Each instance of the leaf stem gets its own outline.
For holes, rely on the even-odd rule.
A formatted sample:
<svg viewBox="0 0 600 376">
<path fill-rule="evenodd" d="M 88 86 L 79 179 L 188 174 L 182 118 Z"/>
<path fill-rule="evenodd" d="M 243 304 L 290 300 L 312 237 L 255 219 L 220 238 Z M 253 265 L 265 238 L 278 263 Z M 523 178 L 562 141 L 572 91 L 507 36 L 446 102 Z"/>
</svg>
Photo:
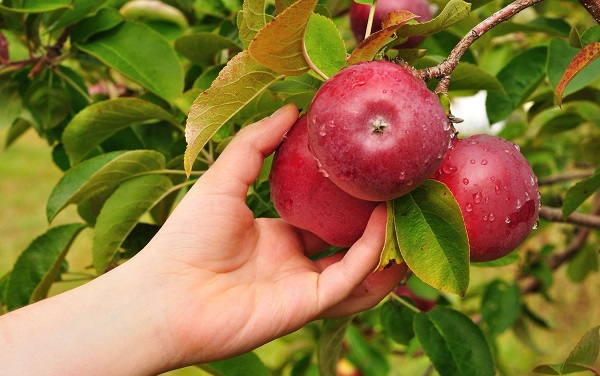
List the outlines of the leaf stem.
<svg viewBox="0 0 600 376">
<path fill-rule="evenodd" d="M 376 7 L 378 0 L 374 0 L 373 3 L 370 8 L 364 39 L 367 39 L 371 34 L 374 18 Z"/>
<path fill-rule="evenodd" d="M 407 308 L 416 313 L 420 313 L 421 311 L 415 306 L 411 304 L 406 300 L 400 296 L 394 293 L 392 293 L 391 296 L 392 298 Z"/>
<path fill-rule="evenodd" d="M 305 60 L 308 65 L 315 73 L 321 77 L 326 81 L 330 78 L 322 72 L 312 61 L 308 55 L 305 44 L 303 44 L 302 52 Z"/>
<path fill-rule="evenodd" d="M 543 1 L 544 0 L 516 0 L 490 16 L 478 24 L 468 32 L 454 48 L 446 59 L 438 65 L 417 71 L 418 75 L 425 81 L 435 78 L 441 78 L 435 92 L 447 94 L 450 81 L 450 75 L 458 64 L 460 59 L 467 49 L 478 39 L 484 34 L 500 23 L 506 21 L 524 9 Z"/>
</svg>

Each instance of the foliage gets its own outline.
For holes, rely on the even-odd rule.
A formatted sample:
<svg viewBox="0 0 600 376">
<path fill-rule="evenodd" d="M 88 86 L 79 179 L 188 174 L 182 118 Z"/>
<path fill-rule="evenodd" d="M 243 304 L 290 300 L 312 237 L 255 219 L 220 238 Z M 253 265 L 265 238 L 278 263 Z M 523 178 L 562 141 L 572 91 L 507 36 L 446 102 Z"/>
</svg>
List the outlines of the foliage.
<svg viewBox="0 0 600 376">
<path fill-rule="evenodd" d="M 14 269 L 0 280 L 0 304 L 10 310 L 47 297 L 50 286 L 72 271 L 64 261 L 77 234 L 86 226 L 95 233 L 89 255 L 96 274 L 102 274 L 136 254 L 164 222 L 182 194 L 210 166 L 238 130 L 290 102 L 305 110 L 322 82 L 349 64 L 374 59 L 404 60 L 420 70 L 442 63 L 473 27 L 510 2 L 490 1 L 434 0 L 438 16 L 420 25 L 409 12 L 397 12 L 384 21 L 384 27 L 356 47 L 346 18 L 350 0 L 167 0 L 151 2 L 135 0 L 70 0 L 10 1 L 0 3 L 0 126 L 9 128 L 5 147 L 11 147 L 29 129 L 51 144 L 53 161 L 64 173 L 47 202 L 48 231 L 36 237 L 15 262 Z M 468 242 L 459 209 L 444 185 L 431 181 L 389 204 L 386 244 L 379 267 L 405 261 L 415 273 L 406 282 L 439 306 L 429 312 L 421 312 L 410 302 L 393 294 L 382 305 L 353 317 L 309 324 L 297 340 L 289 338 L 290 353 L 271 370 L 254 354 L 201 367 L 207 372 L 225 375 L 283 373 L 295 375 L 334 374 L 340 358 L 350 361 L 364 375 L 387 375 L 396 357 L 417 361 L 426 356 L 441 375 L 489 375 L 507 370 L 506 360 L 498 357 L 498 337 L 510 329 L 531 344 L 523 324 L 546 330 L 545 312 L 532 312 L 527 300 L 537 294 L 551 301 L 549 293 L 555 270 L 566 264 L 574 283 L 584 283 L 587 275 L 598 271 L 598 234 L 585 227 L 600 228 L 600 159 L 597 150 L 600 136 L 600 28 L 575 1 L 547 0 L 489 29 L 474 44 L 465 46 L 460 62 L 453 70 L 448 91 L 439 93 L 451 112 L 452 99 L 487 90 L 486 113 L 491 123 L 502 122 L 500 135 L 519 144 L 540 180 L 544 206 L 540 226 L 516 252 L 496 262 L 469 265 Z M 563 364 L 538 366 L 535 371 L 557 375 L 585 369 L 593 371 L 598 352 L 597 326 L 585 335 Z M 248 204 L 257 217 L 277 215 L 269 201 L 268 164 L 248 193 Z M 511 265 L 513 274 L 469 285 L 472 266 L 492 269 Z M 53 226 L 57 214 L 75 204 L 81 223 Z M 417 50 L 399 50 L 391 48 L 413 35 L 429 36 Z M 435 77 L 427 83 L 433 91 L 441 77 Z M 558 225 L 556 221 L 576 223 L 578 232 L 570 225 Z"/>
</svg>

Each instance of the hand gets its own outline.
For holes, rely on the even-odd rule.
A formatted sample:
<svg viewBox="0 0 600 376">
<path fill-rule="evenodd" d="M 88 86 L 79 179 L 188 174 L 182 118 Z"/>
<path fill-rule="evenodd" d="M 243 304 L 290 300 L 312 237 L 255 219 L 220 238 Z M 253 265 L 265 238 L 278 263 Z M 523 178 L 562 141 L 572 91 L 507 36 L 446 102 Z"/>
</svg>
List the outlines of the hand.
<svg viewBox="0 0 600 376">
<path fill-rule="evenodd" d="M 376 209 L 362 238 L 344 255 L 339 254 L 313 263 L 307 256 L 325 248 L 326 244 L 311 233 L 296 228 L 279 219 L 255 219 L 245 203 L 248 187 L 258 176 L 265 157 L 273 152 L 298 117 L 294 106 L 286 106 L 272 116 L 245 128 L 237 135 L 211 168 L 192 188 L 154 239 L 139 256 L 150 259 L 156 267 L 165 305 L 164 327 L 172 341 L 172 348 L 180 365 L 209 361 L 242 353 L 295 330 L 315 319 L 350 314 L 373 307 L 400 282 L 405 270 L 404 266 L 398 266 L 373 274 L 383 246 L 386 216 L 385 204 Z"/>
</svg>

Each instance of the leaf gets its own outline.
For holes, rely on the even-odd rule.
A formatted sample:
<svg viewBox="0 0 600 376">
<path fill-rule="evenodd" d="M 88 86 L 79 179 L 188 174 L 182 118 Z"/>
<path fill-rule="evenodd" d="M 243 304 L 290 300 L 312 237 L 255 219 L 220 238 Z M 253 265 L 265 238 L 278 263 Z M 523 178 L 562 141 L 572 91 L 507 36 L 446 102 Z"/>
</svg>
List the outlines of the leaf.
<svg viewBox="0 0 600 376">
<path fill-rule="evenodd" d="M 208 363 L 207 365 L 218 372 L 222 375 L 233 376 L 269 376 L 270 374 L 269 370 L 256 354 L 251 352 L 232 358 L 216 362 Z"/>
<path fill-rule="evenodd" d="M 486 108 L 489 120 L 491 124 L 503 120 L 507 117 L 519 106 L 524 103 L 529 96 L 544 78 L 545 72 L 547 49 L 546 47 L 534 47 L 521 53 L 514 58 L 500 71 L 496 77 L 502 84 L 504 88 L 504 92 L 489 92 L 486 99 Z"/>
<path fill-rule="evenodd" d="M 595 42 L 585 46 L 581 50 L 573 59 L 566 70 L 557 87 L 555 95 L 558 105 L 562 106 L 562 99 L 564 91 L 569 82 L 580 72 L 593 61 L 600 56 L 600 42 Z"/>
<path fill-rule="evenodd" d="M 566 74 L 573 61 L 582 50 L 571 47 L 567 41 L 559 38 L 556 38 L 551 40 L 548 46 L 548 54 L 546 72 L 547 70 L 548 81 L 550 85 L 556 92 L 561 81 Z M 576 92 L 590 85 L 590 83 L 600 78 L 600 58 L 590 62 L 569 79 L 570 80 L 562 90 L 561 96 L 563 97 Z M 557 98 L 555 92 L 555 100 Z"/>
<path fill-rule="evenodd" d="M 569 263 L 568 265 L 567 274 L 572 281 L 578 283 L 582 283 L 591 272 L 596 272 L 600 269 L 598 251 L 596 247 L 588 244 L 588 245 L 581 249 Z"/>
<path fill-rule="evenodd" d="M 313 14 L 307 26 L 304 38 L 304 47 L 307 55 L 315 66 L 327 77 L 331 77 L 341 69 L 346 66 L 346 50 L 344 42 L 336 25 L 330 18 L 317 14 Z"/>
<path fill-rule="evenodd" d="M 569 111 L 570 112 L 566 112 L 558 113 L 557 116 L 553 117 L 543 124 L 542 127 L 538 133 L 538 135 L 550 135 L 550 136 L 558 134 L 562 132 L 568 131 L 577 127 L 586 121 L 577 113 Z"/>
<path fill-rule="evenodd" d="M 504 88 L 497 78 L 491 75 L 476 65 L 469 63 L 459 63 L 452 73 L 452 79 L 449 88 L 450 91 L 468 90 L 477 91 L 484 90 L 489 92 L 492 91 L 503 92 Z"/>
<path fill-rule="evenodd" d="M 112 8 L 102 8 L 94 15 L 86 18 L 81 22 L 79 22 L 73 26 L 71 33 L 71 41 L 75 44 L 84 42 L 94 35 L 111 29 L 119 25 L 124 21 L 118 12 L 118 11 Z"/>
<path fill-rule="evenodd" d="M 600 188 L 600 168 L 597 168 L 592 176 L 577 183 L 567 190 L 563 204 L 562 210 L 562 214 L 564 218 L 568 217 L 572 213 L 588 198 Z"/>
<path fill-rule="evenodd" d="M 343 341 L 348 327 L 354 318 L 354 315 L 350 315 L 332 319 L 327 319 L 323 321 L 323 326 L 320 333 L 317 348 L 318 365 L 320 373 L 319 374 L 323 376 L 336 376 L 337 364 L 342 352 Z"/>
<path fill-rule="evenodd" d="M 410 309 L 403 305 L 395 303 L 392 301 L 387 301 L 381 306 L 380 313 L 380 320 L 385 332 L 391 339 L 400 344 L 408 345 L 410 340 L 414 337 L 413 321 L 416 313 Z"/>
<path fill-rule="evenodd" d="M 70 7 L 72 0 L 27 0 L 29 1 L 15 2 L 22 5 L 7 6 L 0 3 L 0 9 L 14 12 L 23 13 L 38 13 L 47 12 L 59 9 L 64 8 Z"/>
<path fill-rule="evenodd" d="M 107 199 L 98 216 L 95 227 L 95 235 L 93 241 L 93 265 L 99 273 L 104 273 L 109 263 L 116 254 L 127 236 L 139 222 L 141 217 L 160 201 L 172 187 L 172 182 L 168 177 L 161 175 L 145 175 L 125 182 Z"/>
<path fill-rule="evenodd" d="M 105 32 L 96 35 L 87 42 L 76 44 L 79 49 L 95 57 L 164 99 L 170 101 L 177 97 L 184 89 L 184 79 L 183 68 L 175 51 L 164 37 L 146 25 L 129 21 L 125 21 L 119 25 Z"/>
<path fill-rule="evenodd" d="M 19 91 L 19 82 L 13 79 L 8 75 L 2 75 L 0 78 L 0 103 L 3 103 L 0 107 L 0 128 L 10 127 L 18 118 L 21 113 L 23 104 Z"/>
<path fill-rule="evenodd" d="M 496 260 L 485 262 L 474 262 L 470 265 L 477 267 L 499 267 L 508 265 L 516 263 L 520 261 L 520 257 L 518 252 L 512 252 L 507 255 Z"/>
<path fill-rule="evenodd" d="M 192 166 L 199 152 L 215 133 L 240 110 L 276 81 L 280 80 L 283 76 L 258 64 L 246 50 L 235 56 L 219 74 L 211 87 L 197 97 L 190 110 L 186 126 L 186 137 L 187 145 L 184 162 L 186 173 L 190 174 Z"/>
<path fill-rule="evenodd" d="M 72 25 L 87 17 L 87 16 L 96 12 L 106 3 L 106 0 L 79 0 L 73 2 L 69 9 L 68 9 L 53 23 L 48 28 L 49 31 L 61 29 Z"/>
<path fill-rule="evenodd" d="M 487 285 L 482 297 L 481 310 L 482 317 L 488 326 L 492 335 L 498 335 L 513 326 L 520 314 L 521 298 L 521 294 L 519 288 L 516 284 L 510 284 L 501 280 L 495 280 Z"/>
<path fill-rule="evenodd" d="M 534 372 L 553 375 L 561 375 L 588 370 L 592 370 L 596 360 L 600 351 L 600 338 L 599 334 L 600 326 L 596 326 L 584 334 L 584 335 L 563 363 L 557 364 L 549 364 L 537 366 L 533 370 Z"/>
<path fill-rule="evenodd" d="M 383 47 L 392 42 L 391 38 L 398 29 L 403 25 L 417 17 L 417 15 L 405 10 L 396 10 L 385 16 L 382 23 L 382 29 L 370 35 L 361 42 L 354 50 L 348 59 L 348 65 L 352 65 L 361 62 L 373 60 L 377 54 Z"/>
<path fill-rule="evenodd" d="M 54 188 L 48 200 L 46 212 L 49 223 L 63 208 L 72 203 L 77 203 L 101 192 L 108 194 L 116 189 L 120 184 L 145 172 L 159 170 L 165 168 L 165 159 L 163 155 L 153 150 L 133 150 L 135 151 L 106 153 L 78 164 L 66 172 Z"/>
<path fill-rule="evenodd" d="M 206 32 L 199 32 L 197 33 L 182 36 L 175 40 L 175 46 L 176 50 L 196 64 L 203 66 L 211 66 L 215 64 L 215 56 L 221 51 L 227 49 L 236 52 L 242 50 L 234 41 L 226 37 L 217 34 Z"/>
<path fill-rule="evenodd" d="M 422 346 L 425 353 L 429 358 L 438 372 L 442 375 L 480 376 L 495 375 L 494 363 L 489 346 L 481 330 L 466 316 L 460 312 L 441 306 L 437 306 L 427 313 L 418 313 L 415 318 L 414 329 L 417 337 Z"/>
<path fill-rule="evenodd" d="M 407 194 L 398 198 L 393 201 L 396 233 L 403 259 L 416 276 L 428 284 L 438 289 L 463 296 L 466 292 L 469 281 L 469 249 L 467 233 L 460 209 L 452 194 L 444 184 L 433 180 L 428 180 L 419 187 Z"/>
<path fill-rule="evenodd" d="M 37 81 L 29 86 L 25 94 L 25 103 L 37 121 L 43 128 L 48 129 L 52 128 L 56 126 L 67 118 L 71 111 L 71 97 L 68 91 L 58 82 L 53 82 L 51 78 L 50 80 Z"/>
<path fill-rule="evenodd" d="M 6 301 L 9 311 L 18 308 L 45 297 L 51 284 L 55 279 L 72 242 L 85 225 L 77 223 L 58 226 L 50 229 L 45 233 L 35 239 L 18 258 L 8 281 L 6 293 Z"/>
<path fill-rule="evenodd" d="M 264 27 L 259 32 L 249 46 L 248 50 L 254 59 L 260 64 L 276 72 L 287 75 L 299 75 L 311 69 L 306 61 L 303 53 L 304 37 L 305 31 L 316 4 L 318 0 L 299 0 L 287 8 Z"/>
<path fill-rule="evenodd" d="M 446 29 L 458 22 L 462 21 L 470 15 L 471 4 L 461 0 L 450 0 L 438 16 L 429 21 L 420 23 L 413 23 L 405 24 L 396 31 L 397 36 L 400 38 L 418 35 L 419 36 L 424 36 L 433 34 Z"/>
<path fill-rule="evenodd" d="M 13 123 L 10 128 L 6 135 L 5 144 L 5 148 L 9 147 L 21 136 L 29 129 L 32 127 L 32 123 L 26 120 L 21 118 L 17 118 Z"/>
<path fill-rule="evenodd" d="M 76 115 L 65 128 L 62 140 L 72 165 L 76 164 L 82 160 L 93 150 L 104 141 L 116 133 L 134 124 L 154 119 L 164 120 L 177 127 L 181 126 L 176 119 L 160 107 L 152 103 L 136 98 L 117 98 L 112 100 L 107 100 L 90 105 Z"/>
<path fill-rule="evenodd" d="M 185 15 L 177 8 L 171 5 L 159 1 L 149 0 L 134 0 L 125 3 L 119 10 L 119 13 L 126 19 L 151 21 L 168 22 L 178 26 L 180 29 L 185 30 L 190 26 Z"/>
<path fill-rule="evenodd" d="M 266 0 L 247 0 L 243 2 L 242 11 L 238 13 L 237 25 L 239 30 L 239 37 L 243 44 L 244 48 L 247 48 L 253 39 L 264 26 L 274 18 L 266 13 L 265 14 Z"/>
<path fill-rule="evenodd" d="M 394 205 L 392 201 L 387 201 L 387 215 L 385 239 L 384 245 L 376 271 L 381 271 L 387 267 L 395 264 L 399 264 L 403 261 L 402 254 L 398 245 L 398 240 L 396 234 L 396 230 L 394 210 Z"/>
<path fill-rule="evenodd" d="M 348 359 L 354 364 L 366 375 L 390 375 L 390 365 L 383 351 L 367 341 L 362 332 L 355 326 L 352 325 L 348 329 L 346 335 L 349 350 L 348 353 Z"/>
</svg>

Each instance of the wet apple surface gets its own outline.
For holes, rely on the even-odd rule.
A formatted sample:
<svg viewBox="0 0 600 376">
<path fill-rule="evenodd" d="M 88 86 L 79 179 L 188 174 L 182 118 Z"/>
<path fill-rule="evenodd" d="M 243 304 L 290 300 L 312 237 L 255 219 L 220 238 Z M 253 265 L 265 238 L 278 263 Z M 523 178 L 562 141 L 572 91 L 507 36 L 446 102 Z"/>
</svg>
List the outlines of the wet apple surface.
<svg viewBox="0 0 600 376">
<path fill-rule="evenodd" d="M 464 139 L 455 139 L 441 166 L 433 177 L 446 184 L 452 192 L 460 207 L 464 218 L 470 245 L 471 261 L 478 262 L 495 260 L 506 255 L 518 247 L 525 239 L 536 225 L 540 203 L 537 180 L 530 166 L 516 145 L 499 137 L 487 135 L 477 135 Z"/>
<path fill-rule="evenodd" d="M 444 110 L 437 97 L 430 91 L 422 80 L 413 75 L 410 69 L 385 61 L 373 61 L 356 64 L 341 70 L 320 88 L 312 101 L 308 114 L 309 142 L 312 153 L 318 161 L 321 172 L 346 192 L 358 198 L 374 201 L 390 200 L 409 192 L 428 179 L 439 166 L 448 148 L 451 137 L 451 128 Z"/>
</svg>

